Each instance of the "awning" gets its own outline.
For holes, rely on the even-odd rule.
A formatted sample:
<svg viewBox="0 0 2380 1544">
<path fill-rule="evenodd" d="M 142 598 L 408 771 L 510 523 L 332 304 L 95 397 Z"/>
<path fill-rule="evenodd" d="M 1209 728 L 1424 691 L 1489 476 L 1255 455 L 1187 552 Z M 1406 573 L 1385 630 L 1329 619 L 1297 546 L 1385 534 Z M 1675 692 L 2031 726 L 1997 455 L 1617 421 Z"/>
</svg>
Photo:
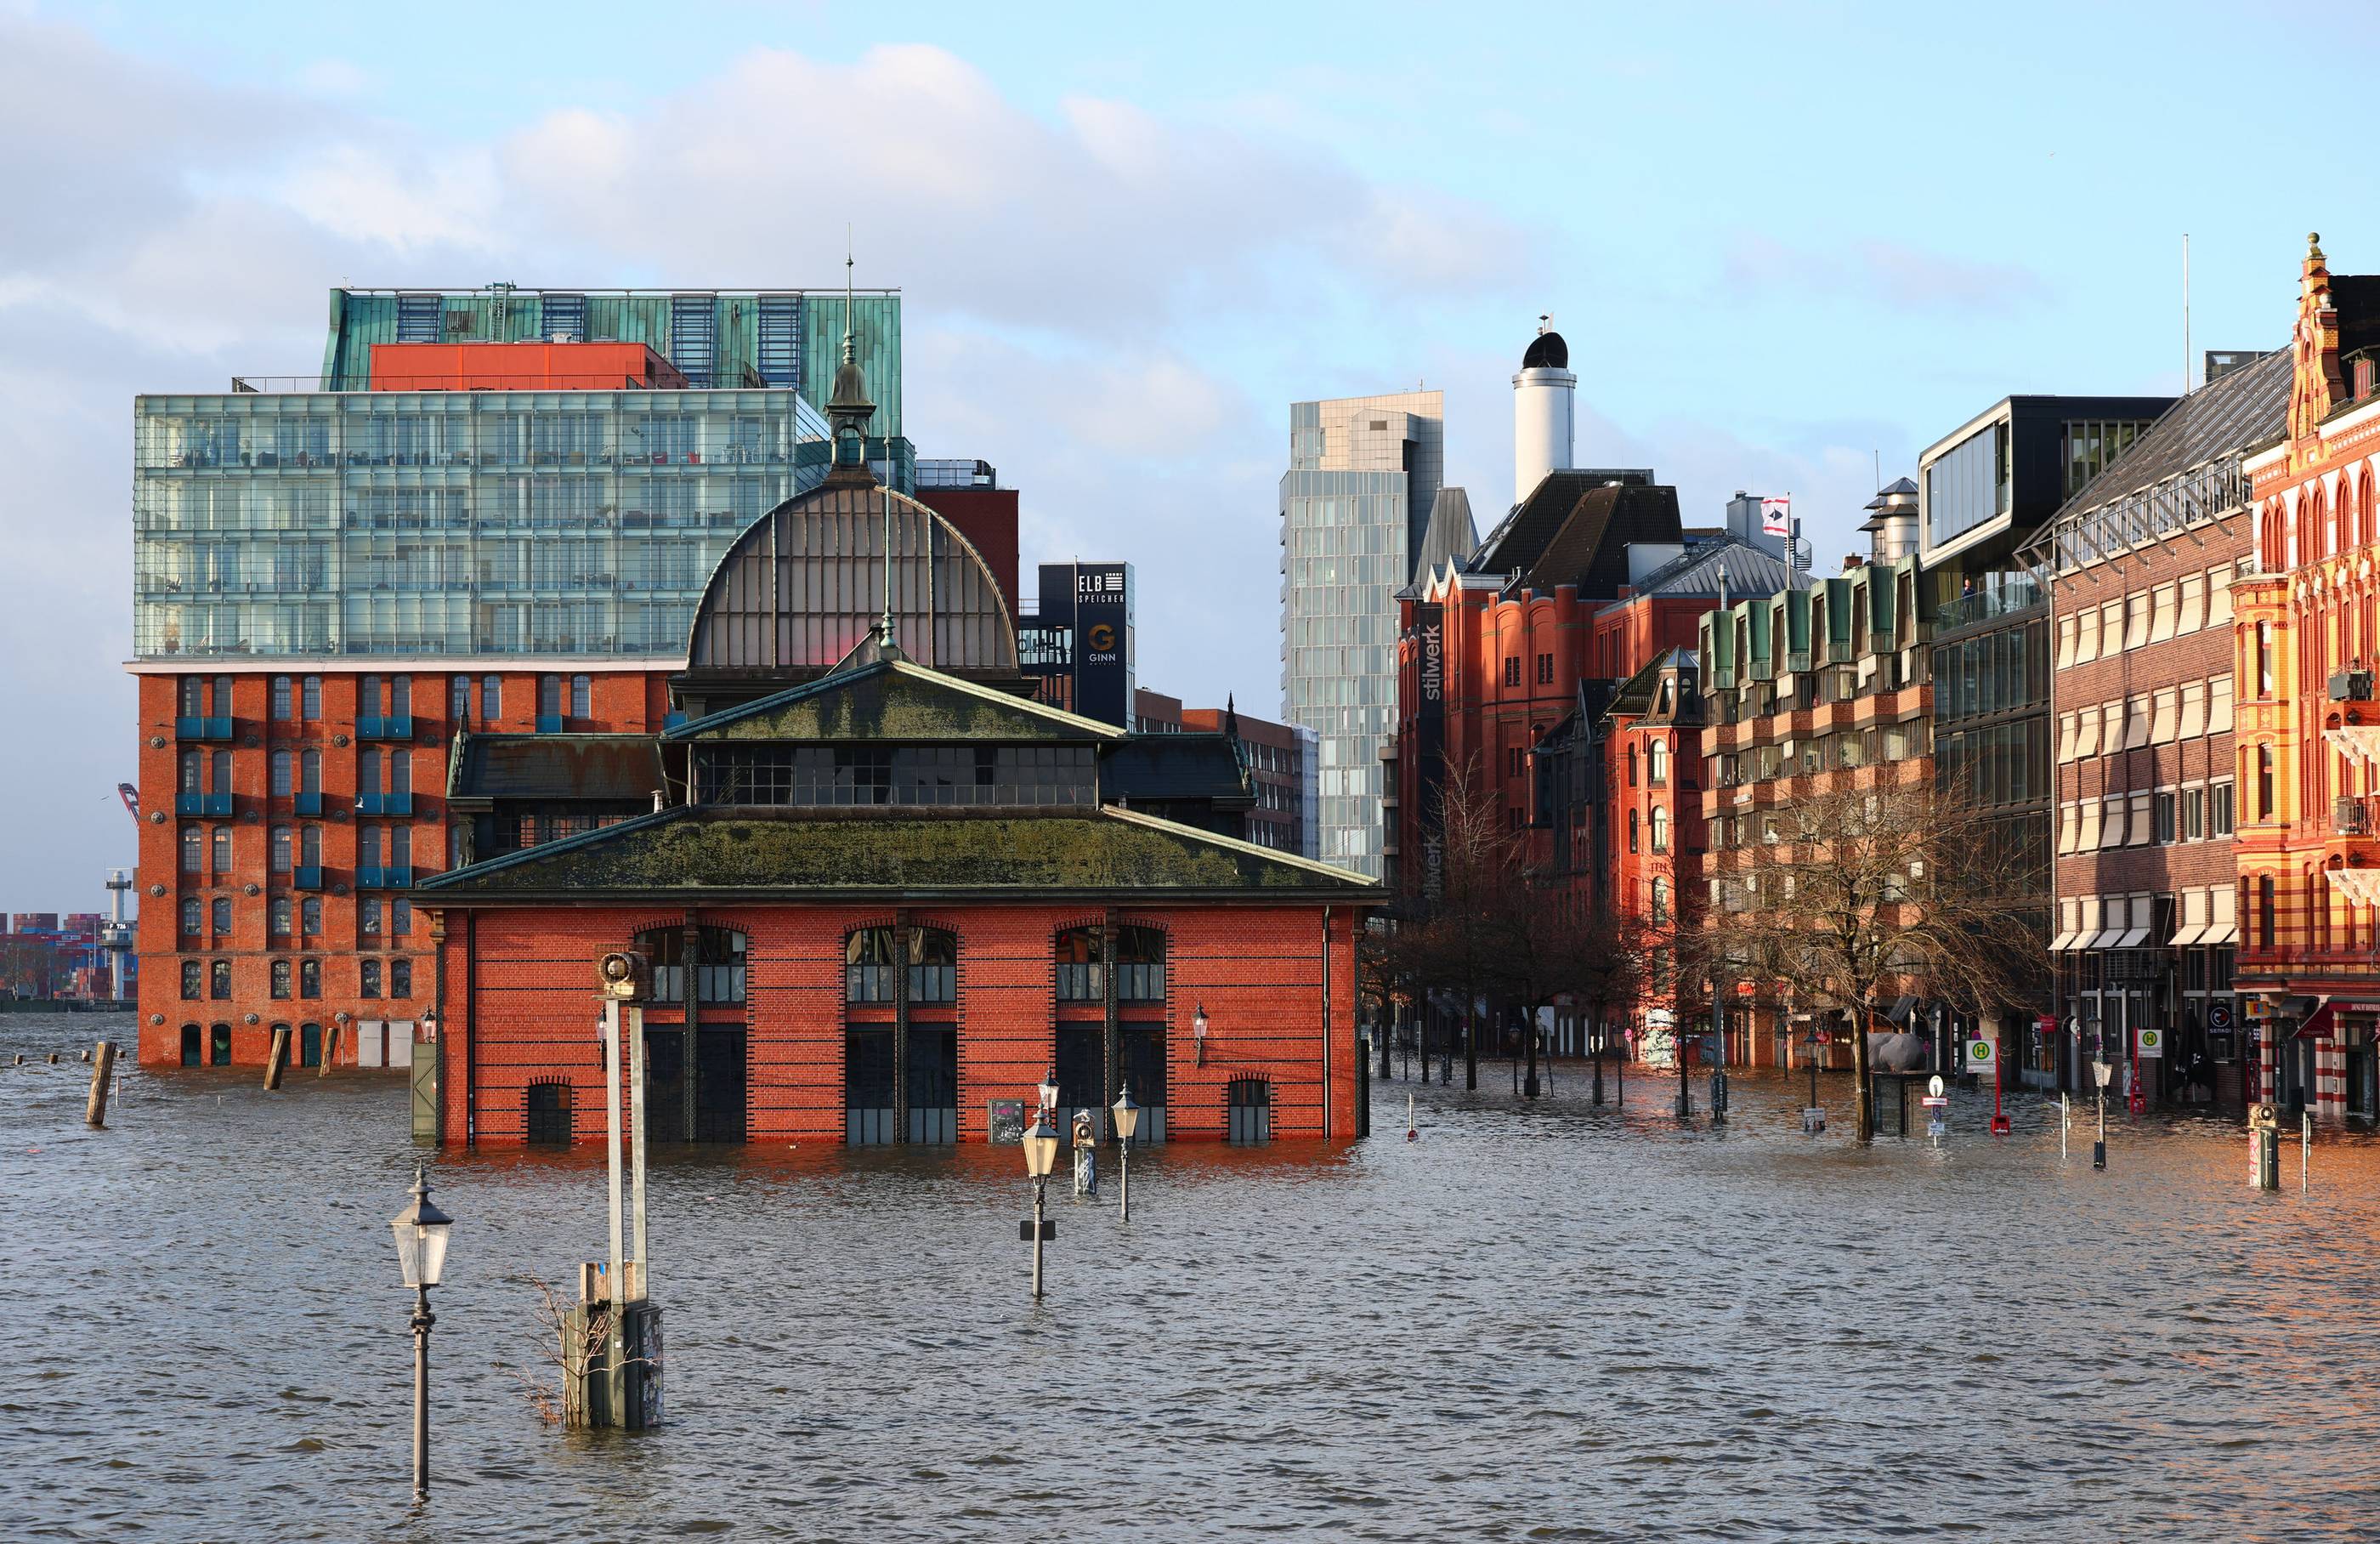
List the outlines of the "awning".
<svg viewBox="0 0 2380 1544">
<path fill-rule="evenodd" d="M 1896 1002 L 1886 1016 L 1894 1024 L 1904 1025 L 1908 1023 L 1918 1000 L 1913 994 L 1902 994 Z"/>
<path fill-rule="evenodd" d="M 2365 905 L 2380 905 L 2380 869 L 2343 868 L 2325 871 L 2332 887 L 2351 901 Z M 2331 735 L 2343 731 L 2329 731 Z"/>
<path fill-rule="evenodd" d="M 2080 937 L 2071 947 L 2078 952 L 2087 952 L 2108 946 L 2119 934 L 2115 929 L 2087 933 Z"/>
<path fill-rule="evenodd" d="M 2179 949 L 2204 942 L 2204 935 L 2212 925 L 2204 923 L 2191 923 L 2182 926 L 2176 933 L 2168 946 Z"/>
<path fill-rule="evenodd" d="M 2209 924 L 2206 932 L 2198 940 L 2199 943 L 2209 946 L 2233 944 L 2238 942 L 2238 928 L 2236 920 Z"/>
<path fill-rule="evenodd" d="M 2351 725 L 2324 730 L 2324 739 L 2336 750 L 2353 759 L 2380 767 L 2380 726 Z"/>
<path fill-rule="evenodd" d="M 2105 946 L 2119 949 L 2131 949 L 2140 947 L 2147 941 L 2150 930 L 2148 927 L 2138 927 L 2123 931 L 2112 943 Z"/>
<path fill-rule="evenodd" d="M 2074 940 L 2079 936 L 2075 930 L 2069 930 L 2058 933 L 2048 945 L 2050 952 L 2063 952 L 2070 948 Z"/>
</svg>

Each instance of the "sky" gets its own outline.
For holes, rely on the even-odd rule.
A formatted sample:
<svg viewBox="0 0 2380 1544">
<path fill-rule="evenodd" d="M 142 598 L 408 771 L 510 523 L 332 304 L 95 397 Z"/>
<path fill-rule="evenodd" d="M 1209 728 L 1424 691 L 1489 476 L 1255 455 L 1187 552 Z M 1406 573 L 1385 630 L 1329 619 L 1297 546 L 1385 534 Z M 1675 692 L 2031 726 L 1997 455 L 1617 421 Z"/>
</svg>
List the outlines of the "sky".
<svg viewBox="0 0 2380 1544">
<path fill-rule="evenodd" d="M 314 372 L 333 286 L 782 287 L 836 285 L 849 230 L 860 282 L 904 291 L 907 430 L 924 456 L 986 457 L 1022 495 L 1024 561 L 1124 558 L 1138 565 L 1140 683 L 1193 700 L 1279 711 L 1277 500 L 1290 401 L 1427 386 L 1446 392 L 1448 475 L 1488 522 L 1512 500 L 1511 377 L 1540 312 L 1552 312 L 1578 374 L 1580 463 L 1650 467 L 1678 487 L 1688 523 L 1712 523 L 1733 491 L 1791 494 L 1824 570 L 1856 547 L 1860 505 L 1936 439 L 2009 393 L 2173 393 L 2184 371 L 2182 240 L 2189 235 L 2193 346 L 2252 349 L 2284 341 L 2307 231 L 2341 272 L 2380 272 L 2380 207 L 2366 158 L 2321 151 L 2352 133 L 2350 109 L 2307 110 L 2273 82 L 2363 79 L 2380 55 L 2380 14 L 2337 6 L 2294 28 L 2271 6 L 1034 6 L 727 4 L 42 6 L 0 7 L 0 654 L 2 910 L 101 909 L 103 869 L 131 864 L 136 834 L 113 792 L 137 770 L 130 644 L 129 428 L 135 393 L 225 389 L 229 375 Z"/>
</svg>

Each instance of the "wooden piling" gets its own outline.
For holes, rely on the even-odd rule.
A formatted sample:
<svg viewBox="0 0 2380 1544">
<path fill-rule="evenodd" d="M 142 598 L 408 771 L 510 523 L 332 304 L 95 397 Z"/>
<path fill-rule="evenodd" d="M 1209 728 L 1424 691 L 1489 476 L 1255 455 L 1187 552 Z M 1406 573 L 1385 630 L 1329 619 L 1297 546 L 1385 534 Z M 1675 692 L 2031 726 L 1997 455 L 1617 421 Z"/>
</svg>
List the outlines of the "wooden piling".
<svg viewBox="0 0 2380 1544">
<path fill-rule="evenodd" d="M 335 1019 L 324 1026 L 321 1057 L 318 1068 L 318 1078 L 325 1076 L 336 1059 L 339 1027 Z"/>
<path fill-rule="evenodd" d="M 287 1064 L 290 1031 L 286 1025 L 273 1027 L 263 1084 L 265 1091 L 278 1091 Z"/>
<path fill-rule="evenodd" d="M 87 1124 L 95 1128 L 103 1128 L 111 1076 L 116 1052 L 115 1045 L 112 1040 L 103 1039 L 98 1042 L 93 1073 L 86 1108 Z"/>
</svg>

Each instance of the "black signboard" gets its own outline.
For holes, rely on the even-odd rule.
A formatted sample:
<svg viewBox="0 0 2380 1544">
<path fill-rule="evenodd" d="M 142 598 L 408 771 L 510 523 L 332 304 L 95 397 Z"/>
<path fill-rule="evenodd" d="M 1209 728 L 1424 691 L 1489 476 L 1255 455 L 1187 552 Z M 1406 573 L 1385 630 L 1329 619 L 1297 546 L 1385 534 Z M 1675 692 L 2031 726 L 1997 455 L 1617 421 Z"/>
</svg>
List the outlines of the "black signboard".
<svg viewBox="0 0 2380 1544">
<path fill-rule="evenodd" d="M 1122 562 L 1074 565 L 1075 713 L 1128 728 L 1131 715 L 1133 626 L 1129 566 Z"/>
<path fill-rule="evenodd" d="M 1445 737 L 1445 650 L 1443 605 L 1425 602 L 1415 607 L 1418 686 L 1415 717 L 1416 769 L 1421 847 L 1424 860 L 1423 884 L 1426 894 L 1438 894 L 1442 859 L 1442 845 L 1439 803 L 1444 772 Z"/>
</svg>

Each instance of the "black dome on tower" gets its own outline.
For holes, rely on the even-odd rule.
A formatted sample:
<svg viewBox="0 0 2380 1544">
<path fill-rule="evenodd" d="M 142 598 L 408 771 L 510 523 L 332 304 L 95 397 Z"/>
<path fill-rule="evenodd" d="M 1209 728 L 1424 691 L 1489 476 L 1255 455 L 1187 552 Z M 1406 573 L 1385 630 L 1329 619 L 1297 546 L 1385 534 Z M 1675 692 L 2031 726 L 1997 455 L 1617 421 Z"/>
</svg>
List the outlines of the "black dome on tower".
<svg viewBox="0 0 2380 1544">
<path fill-rule="evenodd" d="M 1523 370 L 1540 369 L 1568 370 L 1568 354 L 1566 342 L 1558 332 L 1543 331 L 1533 339 L 1525 352 L 1522 365 Z"/>
</svg>

